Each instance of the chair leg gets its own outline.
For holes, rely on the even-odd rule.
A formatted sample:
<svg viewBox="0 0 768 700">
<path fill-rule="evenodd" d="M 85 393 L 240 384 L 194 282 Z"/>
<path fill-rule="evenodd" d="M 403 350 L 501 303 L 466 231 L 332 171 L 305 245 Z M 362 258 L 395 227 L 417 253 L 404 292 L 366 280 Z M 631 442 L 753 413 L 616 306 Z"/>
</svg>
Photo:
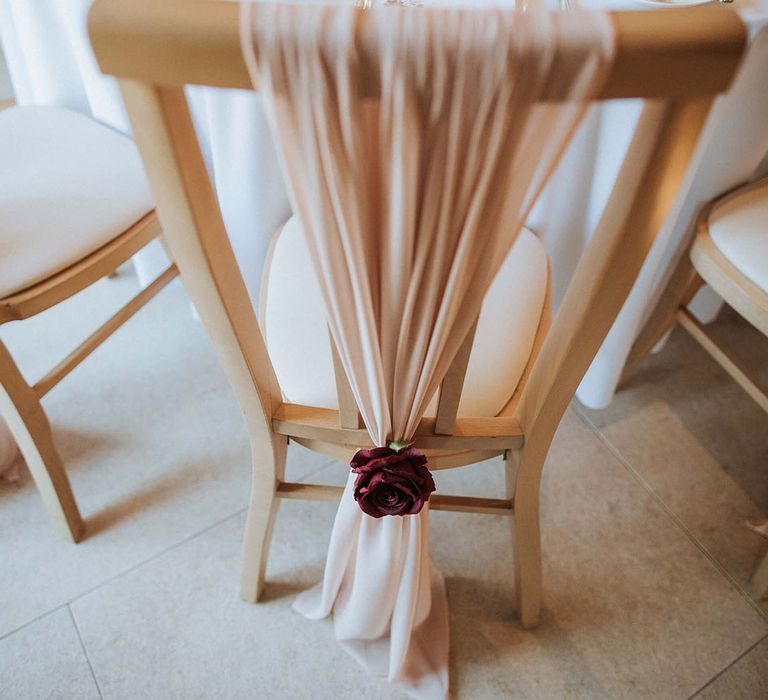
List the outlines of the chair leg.
<svg viewBox="0 0 768 700">
<path fill-rule="evenodd" d="M 679 308 L 687 306 L 704 282 L 698 275 L 691 262 L 689 254 L 685 251 L 673 273 L 656 306 L 632 346 L 618 385 L 624 384 L 635 371 L 653 348 L 674 325 L 676 321 L 676 315 Z"/>
<path fill-rule="evenodd" d="M 506 467 L 507 492 L 509 496 L 514 482 L 514 499 L 513 532 L 515 575 L 515 593 L 518 613 L 522 627 L 526 629 L 534 628 L 539 624 L 542 595 L 542 568 L 539 511 L 539 497 L 541 469 L 546 452 L 537 465 L 532 463 L 536 458 L 534 454 L 524 448 L 521 453 L 513 453 L 514 458 L 508 459 Z"/>
<path fill-rule="evenodd" d="M 245 528 L 243 562 L 241 577 L 241 598 L 247 602 L 256 603 L 262 595 L 269 548 L 278 505 L 278 499 L 275 493 L 278 482 L 284 481 L 287 452 L 287 439 L 282 436 L 273 436 L 272 455 L 264 454 L 264 449 L 254 453 L 253 478 L 249 506 Z"/>
<path fill-rule="evenodd" d="M 766 553 L 758 564 L 753 573 L 750 582 L 753 595 L 757 600 L 768 598 L 768 553 Z"/>
<path fill-rule="evenodd" d="M 54 444 L 49 423 L 36 393 L 26 382 L 4 344 L 0 341 L 0 413 L 7 422 L 12 434 L 17 441 L 51 518 L 62 536 L 77 543 L 84 533 L 84 525 L 63 464 Z"/>
</svg>

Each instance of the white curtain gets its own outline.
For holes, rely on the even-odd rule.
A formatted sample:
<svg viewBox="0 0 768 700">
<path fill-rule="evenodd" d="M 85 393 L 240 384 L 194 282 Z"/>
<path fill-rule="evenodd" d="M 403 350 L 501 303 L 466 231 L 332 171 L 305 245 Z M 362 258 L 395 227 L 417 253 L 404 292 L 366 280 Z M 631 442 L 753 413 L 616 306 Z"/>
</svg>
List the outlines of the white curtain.
<svg viewBox="0 0 768 700">
<path fill-rule="evenodd" d="M 428 404 L 478 314 L 486 292 L 591 97 L 598 91 L 614 53 L 611 21 L 603 14 L 457 10 L 384 7 L 364 11 L 356 8 L 254 4 L 243 15 L 243 46 L 255 82 L 259 85 L 281 155 L 295 212 L 300 218 L 324 298 L 329 327 L 367 429 L 376 446 L 411 439 Z M 339 505 L 322 584 L 298 598 L 296 607 L 311 619 L 333 614 L 337 639 L 372 672 L 386 675 L 418 697 L 443 699 L 448 693 L 448 623 L 444 581 L 429 555 L 427 543 L 428 507 L 417 515 L 373 518 L 362 513 L 352 497 L 352 474 Z M 559 103 L 539 101 L 554 92 L 570 99 Z"/>
</svg>

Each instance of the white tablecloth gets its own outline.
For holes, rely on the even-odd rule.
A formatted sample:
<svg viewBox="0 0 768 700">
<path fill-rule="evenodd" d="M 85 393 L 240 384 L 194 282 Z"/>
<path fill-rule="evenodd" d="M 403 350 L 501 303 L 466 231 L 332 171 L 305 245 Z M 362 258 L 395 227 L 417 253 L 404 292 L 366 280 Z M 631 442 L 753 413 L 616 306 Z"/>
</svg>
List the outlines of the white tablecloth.
<svg viewBox="0 0 768 700">
<path fill-rule="evenodd" d="M 704 203 L 731 187 L 768 172 L 768 90 L 765 77 L 768 72 L 768 0 L 736 0 L 734 5 L 747 24 L 752 44 L 729 93 L 718 98 L 711 112 L 686 178 L 628 299 L 580 386 L 576 397 L 591 408 L 604 408 L 610 401 L 632 344 L 658 299 L 671 272 L 671 268 L 692 236 L 696 214 Z M 589 237 L 602 211 L 625 152 L 640 108 L 612 101 L 600 109 L 596 131 L 593 173 L 583 232 L 585 239 Z M 704 322 L 712 320 L 720 306 L 720 299 L 706 286 L 691 305 L 692 310 Z M 583 7 L 609 6 L 624 9 L 636 9 L 632 0 L 580 0 Z M 563 219 L 554 224 L 565 237 L 567 221 Z"/>
<path fill-rule="evenodd" d="M 768 0 L 736 0 L 736 6 L 752 26 L 753 45 L 731 92 L 716 101 L 688 178 L 623 310 L 578 391 L 578 398 L 590 407 L 603 407 L 609 402 L 629 349 L 666 279 L 673 260 L 692 231 L 691 224 L 699 205 L 726 189 L 768 169 L 768 91 L 764 85 L 768 67 L 768 29 L 762 29 L 768 14 Z M 264 256 L 272 233 L 291 213 L 258 96 L 250 92 L 194 88 L 188 91 L 220 201 L 224 220 L 252 299 L 257 300 Z M 129 131 L 126 117 L 115 82 L 99 73 L 87 39 L 86 14 L 91 0 L 0 0 L 0 40 L 19 104 L 45 104 L 65 106 L 87 113 L 121 130 Z M 640 107 L 639 101 L 610 102 L 593 108 L 529 222 L 545 241 L 551 257 L 555 304 L 560 300 L 579 255 L 597 223 L 626 150 Z M 137 273 L 145 284 L 166 262 L 160 244 L 153 244 L 136 258 Z M 640 8 L 631 0 L 581 0 L 581 7 Z M 700 305 L 710 317 L 718 302 L 711 299 Z"/>
</svg>

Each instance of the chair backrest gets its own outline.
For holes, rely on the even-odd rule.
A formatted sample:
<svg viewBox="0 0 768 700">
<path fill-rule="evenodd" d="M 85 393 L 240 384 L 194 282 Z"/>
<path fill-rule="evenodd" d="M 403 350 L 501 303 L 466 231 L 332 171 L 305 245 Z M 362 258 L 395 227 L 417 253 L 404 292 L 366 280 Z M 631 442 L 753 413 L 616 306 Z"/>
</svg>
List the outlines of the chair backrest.
<svg viewBox="0 0 768 700">
<path fill-rule="evenodd" d="M 416 432 L 421 449 L 498 451 L 521 446 L 523 438 L 547 444 L 582 377 L 627 296 L 685 172 L 714 95 L 727 89 L 739 63 L 745 43 L 745 29 L 736 14 L 721 8 L 612 14 L 617 52 L 598 98 L 644 97 L 653 99 L 644 109 L 628 155 L 599 226 L 581 260 L 557 316 L 519 390 L 498 417 L 479 420 L 455 418 L 474 327 L 470 330 L 443 381 L 436 420 L 423 420 Z M 274 433 L 358 447 L 371 445 L 368 433 L 361 428 L 348 381 L 337 357 L 335 362 L 340 412 L 283 404 L 280 389 L 230 246 L 182 90 L 187 83 L 253 89 L 240 44 L 240 4 L 211 0 L 96 0 L 90 14 L 90 35 L 101 69 L 119 78 L 138 143 L 144 157 L 168 243 L 187 288 L 211 334 L 248 421 L 254 449 L 270 444 Z M 556 82 L 544 99 L 554 102 L 564 98 Z M 378 89 L 375 79 L 368 84 L 373 93 Z"/>
</svg>

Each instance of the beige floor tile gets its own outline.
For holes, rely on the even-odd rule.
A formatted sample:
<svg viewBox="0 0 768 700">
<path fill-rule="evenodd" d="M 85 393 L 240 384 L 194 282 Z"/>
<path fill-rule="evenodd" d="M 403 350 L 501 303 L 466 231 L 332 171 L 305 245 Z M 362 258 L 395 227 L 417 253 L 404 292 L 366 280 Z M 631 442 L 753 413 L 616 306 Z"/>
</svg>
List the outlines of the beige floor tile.
<svg viewBox="0 0 768 700">
<path fill-rule="evenodd" d="M 687 698 L 768 631 L 768 624 L 721 575 L 591 431 L 570 411 L 557 435 L 546 469 L 542 500 L 545 562 L 545 614 L 539 630 L 523 631 L 513 618 L 513 565 L 509 524 L 503 517 L 433 512 L 430 532 L 433 555 L 447 579 L 451 611 L 452 648 L 451 681 L 458 698 L 630 698 Z M 503 493 L 502 464 L 499 458 L 471 467 L 437 473 L 438 488 L 448 493 L 497 496 Z M 313 482 L 342 483 L 347 467 L 337 463 L 312 476 Z"/>
<path fill-rule="evenodd" d="M 768 640 L 764 640 L 750 651 L 695 696 L 696 700 L 758 700 L 768 697 Z"/>
<path fill-rule="evenodd" d="M 662 352 L 649 358 L 627 387 L 618 393 L 610 407 L 602 411 L 581 410 L 680 519 L 693 535 L 736 581 L 745 587 L 757 560 L 765 548 L 764 542 L 743 526 L 744 520 L 768 515 L 768 417 L 682 330 L 677 329 Z M 714 327 L 714 332 L 728 342 L 746 364 L 763 376 L 768 386 L 768 341 L 732 313 L 726 312 Z M 768 601 L 762 604 L 768 612 Z"/>
<path fill-rule="evenodd" d="M 326 503 L 289 501 L 281 504 L 271 553 L 265 601 L 256 606 L 240 601 L 235 583 L 240 570 L 243 517 L 239 515 L 73 603 L 73 610 L 105 699 L 161 698 L 171 700 L 195 697 L 222 700 L 314 698 L 318 699 L 356 698 L 373 700 L 404 697 L 381 680 L 367 677 L 335 642 L 329 621 L 309 622 L 290 608 L 293 596 L 319 579 L 335 506 Z"/>
<path fill-rule="evenodd" d="M 14 697 L 37 697 L 85 677 L 84 686 L 62 697 L 86 697 L 94 689 L 66 609 L 43 615 L 69 599 L 104 698 L 356 698 L 401 698 L 403 693 L 365 675 L 334 641 L 330 622 L 308 622 L 289 608 L 295 593 L 320 579 L 334 510 L 333 503 L 285 502 L 280 508 L 268 571 L 266 602 L 257 606 L 242 603 L 237 595 L 245 505 L 249 486 L 248 446 L 240 415 L 199 323 L 193 319 L 181 288 L 176 284 L 51 394 L 47 404 L 61 450 L 93 535 L 77 548 L 57 540 L 27 475 L 17 484 L 0 483 L 0 586 L 0 636 L 39 618 L 0 641 L 0 669 L 23 666 L 32 649 L 46 650 L 40 669 L 13 678 L 44 685 L 5 686 L 7 672 L 0 673 L 0 689 Z M 570 411 L 558 433 L 546 468 L 542 499 L 545 563 L 545 614 L 538 630 L 521 631 L 512 613 L 513 573 L 509 525 L 504 517 L 433 513 L 432 553 L 448 579 L 452 632 L 451 682 L 458 699 L 533 698 L 687 698 L 727 668 L 703 693 L 747 687 L 763 672 L 765 643 L 739 658 L 768 633 L 768 623 L 728 581 L 595 434 Z M 731 522 L 765 507 L 765 425 L 738 389 L 677 333 L 669 347 L 671 359 L 655 358 L 608 412 L 588 414 L 614 443 L 625 436 L 620 448 L 687 527 L 734 576 L 747 576 L 750 551 Z M 32 377 L 39 373 L 134 289 L 130 277 L 107 281 L 55 313 L 1 331 Z M 447 493 L 501 494 L 502 463 L 493 459 L 481 465 L 438 474 L 438 486 Z M 348 468 L 292 446 L 288 478 L 342 482 Z"/>
<path fill-rule="evenodd" d="M 91 535 L 77 547 L 59 539 L 50 524 L 29 475 L 24 472 L 19 482 L 0 482 L 0 586 L 6 600 L 0 608 L 0 636 L 246 507 L 250 483 L 250 454 L 243 420 L 201 325 L 194 317 L 179 282 L 172 285 L 44 399 L 58 444 Z M 28 321 L 3 327 L 3 336 L 25 372 L 34 378 L 61 356 L 123 300 L 135 292 L 135 280 L 128 274 L 114 280 L 103 280 L 81 296 Z M 300 479 L 329 461 L 297 446 L 290 449 L 289 472 L 292 479 Z"/>
<path fill-rule="evenodd" d="M 4 700 L 34 700 L 44 698 L 50 700 L 83 700 L 98 699 L 100 696 L 67 608 L 61 608 L 20 630 L 0 640 L 0 697 Z"/>
</svg>

